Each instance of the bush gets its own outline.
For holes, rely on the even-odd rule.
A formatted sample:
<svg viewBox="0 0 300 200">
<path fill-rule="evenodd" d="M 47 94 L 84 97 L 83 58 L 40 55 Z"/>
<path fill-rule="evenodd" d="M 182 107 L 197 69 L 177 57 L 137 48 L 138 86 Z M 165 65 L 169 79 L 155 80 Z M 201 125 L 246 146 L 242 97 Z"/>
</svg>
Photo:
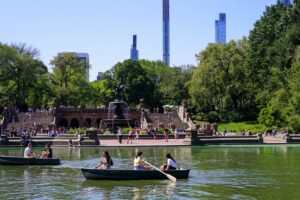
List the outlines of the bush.
<svg viewBox="0 0 300 200">
<path fill-rule="evenodd" d="M 128 133 L 130 130 L 131 128 L 134 134 L 135 133 L 135 129 L 134 128 L 126 127 L 127 128 L 122 128 L 124 134 L 128 134 Z"/>
<path fill-rule="evenodd" d="M 107 130 L 107 131 L 104 132 L 103 135 L 111 135 L 112 133 L 111 132 Z"/>
<path fill-rule="evenodd" d="M 242 120 L 243 118 L 243 114 L 236 112 L 228 112 L 228 115 L 227 113 L 229 121 L 233 122 L 237 122 Z"/>
<path fill-rule="evenodd" d="M 294 132 L 299 133 L 300 131 L 300 117 L 299 115 L 296 115 L 289 117 L 288 123 L 290 127 L 291 127 Z"/>
<path fill-rule="evenodd" d="M 147 131 L 143 130 L 141 130 L 140 133 L 140 135 L 147 135 Z"/>
<path fill-rule="evenodd" d="M 82 129 L 71 129 L 67 132 L 70 134 L 75 134 L 79 133 L 82 134 L 86 134 L 86 130 Z"/>
<path fill-rule="evenodd" d="M 221 121 L 219 113 L 215 111 L 212 111 L 208 113 L 207 116 L 207 120 L 205 121 L 208 121 L 210 123 L 220 122 Z"/>
<path fill-rule="evenodd" d="M 274 116 L 273 116 L 271 111 L 267 108 L 263 108 L 263 110 L 262 108 L 259 114 L 258 121 L 258 122 L 268 127 L 272 127 L 275 123 L 275 119 Z"/>
<path fill-rule="evenodd" d="M 164 128 L 158 128 L 157 132 L 159 133 L 157 134 L 163 134 L 164 132 Z"/>
</svg>

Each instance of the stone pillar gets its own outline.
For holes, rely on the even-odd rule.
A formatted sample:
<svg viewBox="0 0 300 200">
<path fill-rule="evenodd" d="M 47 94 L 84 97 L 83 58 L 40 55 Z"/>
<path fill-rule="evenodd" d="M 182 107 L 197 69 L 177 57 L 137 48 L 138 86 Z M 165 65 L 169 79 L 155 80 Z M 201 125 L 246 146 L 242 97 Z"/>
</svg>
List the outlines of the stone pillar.
<svg viewBox="0 0 300 200">
<path fill-rule="evenodd" d="M 262 134 L 258 134 L 257 136 L 259 145 L 260 144 L 263 144 L 264 141 L 263 140 Z"/>
<path fill-rule="evenodd" d="M 291 143 L 292 142 L 292 138 L 290 134 L 287 134 L 285 135 L 286 143 Z"/>
</svg>

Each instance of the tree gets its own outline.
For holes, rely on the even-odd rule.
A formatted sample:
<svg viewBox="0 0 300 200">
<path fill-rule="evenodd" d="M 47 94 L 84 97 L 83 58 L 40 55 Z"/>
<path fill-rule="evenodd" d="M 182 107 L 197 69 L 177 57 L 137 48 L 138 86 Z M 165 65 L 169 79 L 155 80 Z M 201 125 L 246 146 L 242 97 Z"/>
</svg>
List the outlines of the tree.
<svg viewBox="0 0 300 200">
<path fill-rule="evenodd" d="M 39 81 L 40 77 L 47 72 L 47 68 L 40 60 L 36 59 L 29 55 L 25 53 L 21 53 L 14 48 L 4 44 L 0 44 L 0 88 L 7 98 L 17 106 L 21 109 L 26 109 L 28 105 L 27 106 L 26 100 L 29 94 L 35 91 L 36 93 L 35 87 Z"/>
<path fill-rule="evenodd" d="M 81 80 L 84 76 L 84 72 L 86 67 L 86 63 L 83 61 L 79 61 L 75 53 L 63 53 L 55 57 L 51 60 L 50 64 L 54 66 L 53 69 L 53 75 L 51 79 L 53 83 L 56 87 L 56 91 L 58 95 L 57 98 L 57 104 L 62 105 L 68 105 L 68 98 L 71 92 L 71 90 L 76 88 L 76 80 Z M 69 87 L 72 86 L 74 87 Z"/>
<path fill-rule="evenodd" d="M 196 56 L 200 64 L 194 73 L 192 79 L 189 84 L 189 91 L 193 105 L 199 112 L 208 113 L 211 111 L 216 111 L 220 114 L 224 113 L 223 120 L 239 120 L 245 117 L 246 112 L 248 114 L 252 107 L 251 96 L 251 92 L 249 92 L 249 85 L 248 78 L 246 73 L 247 49 L 248 48 L 246 38 L 238 42 L 232 41 L 225 45 L 219 44 L 209 44 L 207 48 Z"/>
<path fill-rule="evenodd" d="M 113 75 L 113 81 L 117 84 L 125 85 L 124 96 L 125 94 L 125 100 L 129 102 L 129 104 L 136 105 L 139 103 L 141 98 L 144 98 L 145 102 L 146 105 L 150 106 L 154 106 L 153 97 L 153 92 L 155 88 L 155 86 L 151 79 L 148 76 L 146 72 L 141 66 L 139 62 L 140 61 L 126 60 L 125 61 L 121 63 L 117 63 L 111 70 Z"/>
</svg>

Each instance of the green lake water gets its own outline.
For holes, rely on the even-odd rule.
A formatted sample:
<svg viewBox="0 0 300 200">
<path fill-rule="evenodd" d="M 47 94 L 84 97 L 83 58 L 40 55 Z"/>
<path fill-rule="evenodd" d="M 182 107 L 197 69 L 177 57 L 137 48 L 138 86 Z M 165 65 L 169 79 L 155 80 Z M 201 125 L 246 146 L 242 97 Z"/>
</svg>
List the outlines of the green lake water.
<svg viewBox="0 0 300 200">
<path fill-rule="evenodd" d="M 0 166 L 0 199 L 73 199 L 167 199 L 300 199 L 300 145 L 278 145 L 276 146 L 219 146 L 197 147 L 176 147 L 122 148 L 78 148 L 74 149 L 62 148 L 53 148 L 54 155 L 62 160 L 62 164 L 58 166 Z M 176 184 L 168 180 L 134 181 L 104 181 L 86 180 L 81 173 L 80 168 L 88 168 L 93 167 L 99 162 L 101 153 L 107 149 L 112 156 L 115 168 L 132 168 L 133 158 L 136 150 L 143 151 L 144 159 L 157 166 L 163 164 L 165 153 L 171 153 L 182 168 L 191 168 L 189 180 L 178 180 Z M 0 148 L 0 155 L 22 156 L 24 148 Z M 40 153 L 42 148 L 34 148 L 35 152 Z"/>
</svg>

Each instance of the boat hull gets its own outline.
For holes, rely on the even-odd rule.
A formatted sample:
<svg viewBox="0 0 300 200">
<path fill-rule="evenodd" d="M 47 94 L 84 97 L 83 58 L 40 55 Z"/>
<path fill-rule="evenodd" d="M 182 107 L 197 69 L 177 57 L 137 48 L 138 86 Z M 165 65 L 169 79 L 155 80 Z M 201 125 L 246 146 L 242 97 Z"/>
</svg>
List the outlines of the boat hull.
<svg viewBox="0 0 300 200">
<path fill-rule="evenodd" d="M 109 180 L 151 180 L 164 179 L 168 179 L 165 175 L 160 172 L 156 170 L 133 170 L 111 169 L 107 170 L 91 169 L 86 169 L 82 168 L 81 170 L 86 179 L 90 179 Z M 173 176 L 178 179 L 187 179 L 189 175 L 190 170 L 182 169 L 180 170 L 172 170 L 164 171 L 164 172 Z"/>
<path fill-rule="evenodd" d="M 17 157 L 5 156 L 0 156 L 0 165 L 59 165 L 60 163 L 60 159 L 48 159 L 30 158 Z"/>
</svg>

